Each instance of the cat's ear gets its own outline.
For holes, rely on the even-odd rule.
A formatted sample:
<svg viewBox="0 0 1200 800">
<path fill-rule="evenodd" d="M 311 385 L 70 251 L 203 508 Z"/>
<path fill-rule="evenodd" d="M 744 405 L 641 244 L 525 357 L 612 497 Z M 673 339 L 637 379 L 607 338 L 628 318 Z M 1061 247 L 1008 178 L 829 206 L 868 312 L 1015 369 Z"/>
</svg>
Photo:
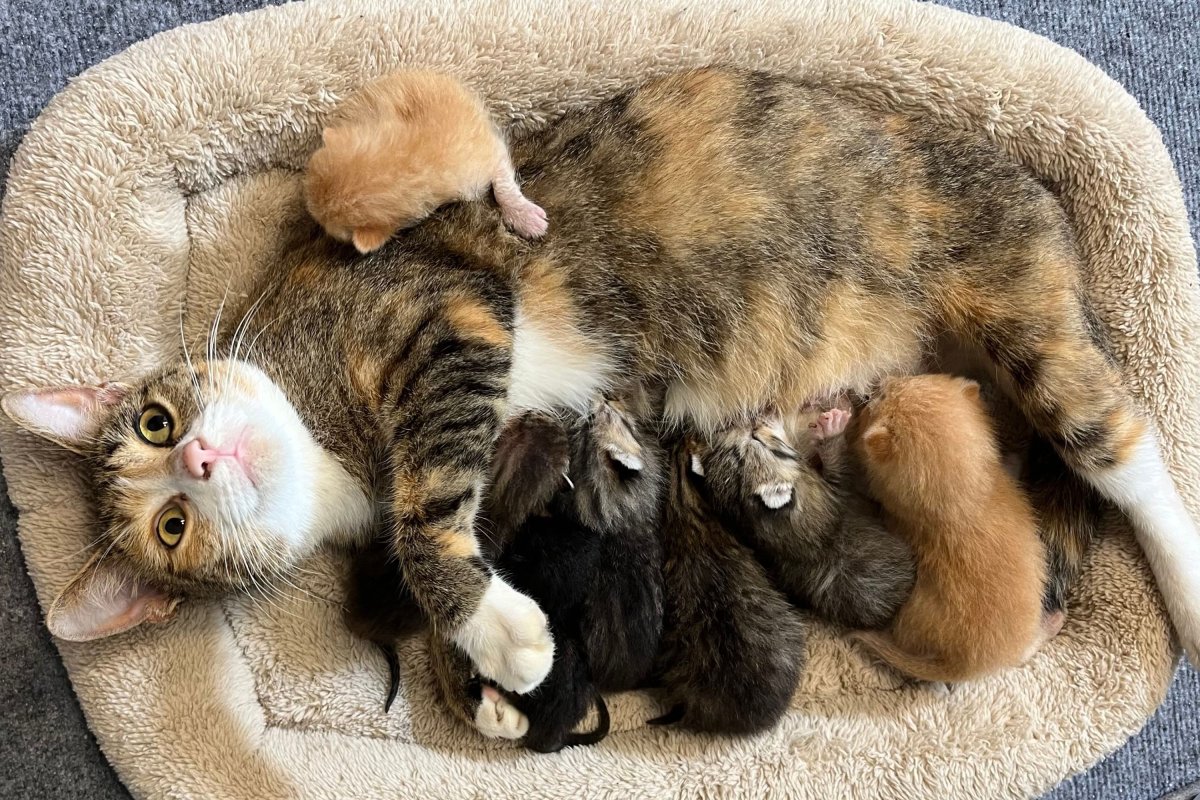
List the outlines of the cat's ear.
<svg viewBox="0 0 1200 800">
<path fill-rule="evenodd" d="M 969 400 L 979 400 L 981 393 L 981 388 L 979 383 L 973 380 L 965 379 L 962 382 L 962 392 Z"/>
<path fill-rule="evenodd" d="M 874 425 L 866 430 L 862 436 L 862 446 L 870 458 L 877 461 L 885 461 L 891 457 L 893 450 L 893 441 L 891 431 L 884 425 Z"/>
<path fill-rule="evenodd" d="M 782 508 L 792 501 L 794 491 L 792 485 L 779 483 L 761 485 L 755 488 L 754 492 L 768 509 L 777 510 Z"/>
<path fill-rule="evenodd" d="M 705 477 L 705 462 L 708 458 L 712 449 L 708 440 L 694 435 L 688 435 L 684 443 L 687 456 L 687 469 L 692 473 L 701 478 Z"/>
<path fill-rule="evenodd" d="M 11 419 L 22 427 L 76 452 L 85 452 L 89 443 L 93 441 L 111 407 L 121 402 L 131 390 L 129 386 L 116 383 L 106 383 L 98 386 L 81 386 L 39 390 L 21 390 L 4 396 L 0 404 Z"/>
<path fill-rule="evenodd" d="M 69 641 L 88 641 L 121 633 L 143 623 L 163 622 L 172 618 L 182 597 L 172 595 L 143 581 L 116 554 L 97 551 L 73 578 L 47 611 L 47 626 L 54 636 Z"/>
<path fill-rule="evenodd" d="M 356 249 L 363 254 L 369 253 L 383 246 L 394 232 L 383 228 L 369 226 L 356 228 L 352 231 L 351 240 Z"/>
<path fill-rule="evenodd" d="M 344 129 L 336 127 L 328 127 L 322 130 L 322 141 L 325 146 L 335 147 L 339 144 L 345 141 L 346 134 Z"/>
</svg>

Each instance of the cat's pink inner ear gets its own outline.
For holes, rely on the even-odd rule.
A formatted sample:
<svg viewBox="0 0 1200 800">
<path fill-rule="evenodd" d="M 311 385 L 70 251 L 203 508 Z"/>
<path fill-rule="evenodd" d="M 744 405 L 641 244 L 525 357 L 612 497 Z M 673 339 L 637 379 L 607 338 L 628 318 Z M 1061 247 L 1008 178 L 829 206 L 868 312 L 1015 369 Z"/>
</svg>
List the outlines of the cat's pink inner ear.
<svg viewBox="0 0 1200 800">
<path fill-rule="evenodd" d="M 47 626 L 56 637 L 70 641 L 88 641 L 121 633 L 143 623 L 164 622 L 173 617 L 181 597 L 171 595 L 137 578 L 118 558 L 110 555 L 106 560 L 97 554 L 81 569 L 47 611 Z"/>
<path fill-rule="evenodd" d="M 18 391 L 6 395 L 0 404 L 13 421 L 27 429 L 74 450 L 79 450 L 96 435 L 108 407 L 122 401 L 129 388 L 121 384 L 110 383 L 99 386 L 82 386 L 51 389 Z"/>
</svg>

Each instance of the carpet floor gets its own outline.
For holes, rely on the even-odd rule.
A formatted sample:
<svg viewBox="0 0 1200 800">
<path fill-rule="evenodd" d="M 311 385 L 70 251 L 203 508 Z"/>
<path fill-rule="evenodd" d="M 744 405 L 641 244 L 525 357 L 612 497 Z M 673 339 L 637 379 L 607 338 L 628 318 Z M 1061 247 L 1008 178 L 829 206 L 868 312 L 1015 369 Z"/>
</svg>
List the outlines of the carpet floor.
<svg viewBox="0 0 1200 800">
<path fill-rule="evenodd" d="M 15 536 L 16 518 L 0 474 L 0 732 L 0 797 L 124 798 L 129 796 L 92 739 L 60 660 L 42 622 Z M 1127 87 L 1162 131 L 1184 185 L 1194 239 L 1200 240 L 1200 65 L 1195 45 L 1200 39 L 1200 4 L 1192 0 L 944 0 L 944 5 L 1016 24 L 1079 51 Z M 89 66 L 158 31 L 268 4 L 262 0 L 78 0 L 66 3 L 0 0 L 0 197 L 11 154 L 42 107 L 72 77 Z M 1178 672 L 1166 701 L 1137 737 L 1089 771 L 1067 781 L 1047 795 L 1047 800 L 1194 800 L 1200 793 L 1200 672 L 1185 665 Z"/>
</svg>

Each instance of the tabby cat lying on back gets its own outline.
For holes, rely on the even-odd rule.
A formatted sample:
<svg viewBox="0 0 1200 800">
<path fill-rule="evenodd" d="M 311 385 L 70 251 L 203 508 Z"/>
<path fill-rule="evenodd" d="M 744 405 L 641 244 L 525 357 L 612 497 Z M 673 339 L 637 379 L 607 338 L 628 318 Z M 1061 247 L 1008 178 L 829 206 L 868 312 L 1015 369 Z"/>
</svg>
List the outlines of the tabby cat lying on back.
<svg viewBox="0 0 1200 800">
<path fill-rule="evenodd" d="M 1167 473 L 1154 434 L 1123 386 L 1081 289 L 1079 256 L 1064 212 L 1040 183 L 981 136 L 863 109 L 821 90 L 763 74 L 707 69 L 673 74 L 561 119 L 511 147 L 524 187 L 556 222 L 545 238 L 533 243 L 507 233 L 493 204 L 479 201 L 448 207 L 366 258 L 330 240 L 299 244 L 272 275 L 249 316 L 205 358 L 172 362 L 138 383 L 37 390 L 9 395 L 3 405 L 19 424 L 85 454 L 93 474 L 100 528 L 95 554 L 48 611 L 48 625 L 61 638 L 89 639 L 169 617 L 184 594 L 221 592 L 272 579 L 323 542 L 356 538 L 384 523 L 411 589 L 439 635 L 457 644 L 485 675 L 510 691 L 529 691 L 547 675 L 554 653 L 544 614 L 480 559 L 474 521 L 498 428 L 519 408 L 586 407 L 600 391 L 631 379 L 663 387 L 668 414 L 705 431 L 770 404 L 787 409 L 844 388 L 864 390 L 885 374 L 912 371 L 932 337 L 948 332 L 980 345 L 1007 375 L 1022 410 L 1070 467 L 1130 514 L 1183 644 L 1194 660 L 1200 657 L 1200 538 Z"/>
</svg>

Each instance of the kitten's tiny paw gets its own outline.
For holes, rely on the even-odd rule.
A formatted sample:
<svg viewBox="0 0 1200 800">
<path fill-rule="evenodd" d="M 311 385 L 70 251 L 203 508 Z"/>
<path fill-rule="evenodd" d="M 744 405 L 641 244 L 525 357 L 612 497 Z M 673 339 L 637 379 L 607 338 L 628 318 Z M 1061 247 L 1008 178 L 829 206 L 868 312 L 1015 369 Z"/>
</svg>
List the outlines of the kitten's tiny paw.
<svg viewBox="0 0 1200 800">
<path fill-rule="evenodd" d="M 844 433 L 851 417 L 851 412 L 840 408 L 834 408 L 820 414 L 815 425 L 814 436 L 817 440 L 829 439 Z"/>
<path fill-rule="evenodd" d="M 550 671 L 553 662 L 554 646 L 546 617 L 536 602 L 514 589 L 501 579 L 494 576 L 476 611 L 454 634 L 453 640 L 472 660 L 482 676 L 492 680 L 505 689 L 521 694 L 528 692 L 538 686 Z"/>
<path fill-rule="evenodd" d="M 493 687 L 484 684 L 482 688 L 482 699 L 475 716 L 475 724 L 480 733 L 488 738 L 520 739 L 529 731 L 529 719 L 514 706 L 499 692 Z"/>
<path fill-rule="evenodd" d="M 517 234 L 525 238 L 538 238 L 545 234 L 548 228 L 548 220 L 547 213 L 541 207 L 524 197 L 507 201 L 502 208 L 502 217 L 504 224 Z"/>
</svg>

